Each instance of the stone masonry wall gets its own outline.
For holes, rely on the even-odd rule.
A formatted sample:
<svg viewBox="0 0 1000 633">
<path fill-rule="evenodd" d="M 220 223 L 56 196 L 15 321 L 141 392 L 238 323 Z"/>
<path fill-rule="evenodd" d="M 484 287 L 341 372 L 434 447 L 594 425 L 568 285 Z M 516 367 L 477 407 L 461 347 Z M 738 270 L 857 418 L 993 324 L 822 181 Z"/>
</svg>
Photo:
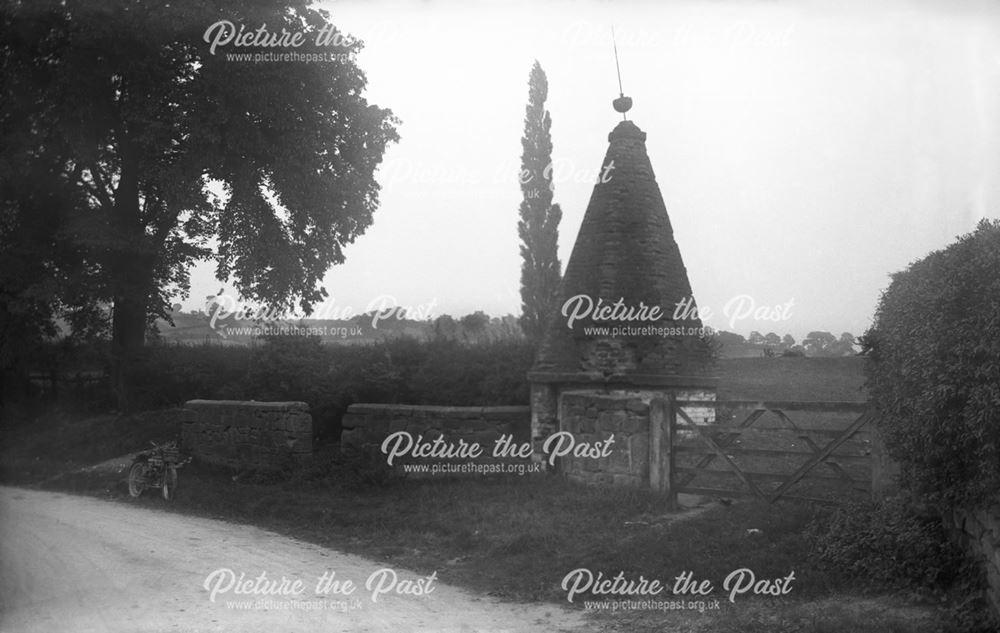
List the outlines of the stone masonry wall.
<svg viewBox="0 0 1000 633">
<path fill-rule="evenodd" d="M 531 426 L 531 412 L 528 406 L 465 407 L 409 405 L 354 404 L 349 407 L 342 420 L 343 430 L 341 440 L 343 450 L 359 450 L 380 459 L 385 459 L 380 447 L 387 436 L 400 431 L 409 432 L 413 438 L 419 437 L 430 443 L 440 436 L 446 442 L 456 444 L 463 441 L 469 444 L 478 443 L 483 447 L 483 457 L 473 461 L 485 463 L 491 462 L 490 456 L 496 441 L 503 435 L 511 436 L 515 445 L 530 442 Z M 424 459 L 402 458 L 395 463 L 434 462 L 444 461 L 431 458 Z"/>
<path fill-rule="evenodd" d="M 613 434 L 614 440 L 609 456 L 598 458 L 565 456 L 560 459 L 560 469 L 569 479 L 586 483 L 638 487 L 649 486 L 650 433 L 649 422 L 650 401 L 654 398 L 663 398 L 668 395 L 661 391 L 642 390 L 628 391 L 613 391 L 602 394 L 582 390 L 565 392 L 561 395 L 560 410 L 560 430 L 570 432 L 576 441 L 591 444 L 605 441 Z M 688 406 L 683 408 L 696 424 L 709 424 L 715 422 L 715 407 Z M 710 390 L 685 390 L 674 391 L 675 398 L 682 400 L 715 400 L 715 393 Z"/>
<path fill-rule="evenodd" d="M 270 470 L 283 468 L 311 454 L 313 441 L 313 422 L 307 404 L 302 402 L 274 402 L 193 400 L 184 405 L 181 438 L 184 450 L 200 461 L 228 466 Z"/>
<path fill-rule="evenodd" d="M 558 410 L 559 406 L 559 391 L 557 385 L 542 383 L 532 383 L 530 387 L 531 411 L 531 417 L 530 421 L 531 427 L 530 433 L 534 450 L 532 459 L 540 463 L 544 462 L 545 458 L 542 451 L 543 443 L 550 435 L 559 430 Z"/>
<path fill-rule="evenodd" d="M 1000 502 L 985 509 L 980 509 L 974 512 L 956 511 L 950 514 L 948 520 L 960 541 L 985 570 L 988 583 L 987 597 L 996 618 L 1000 619 Z"/>
<path fill-rule="evenodd" d="M 590 444 L 606 440 L 613 435 L 614 439 L 610 456 L 598 458 L 565 456 L 560 458 L 559 467 L 562 473 L 572 480 L 587 483 L 639 487 L 643 487 L 649 480 L 649 405 L 638 398 L 629 398 L 581 393 L 563 393 L 561 400 L 561 430 L 571 433 L 576 441 Z"/>
<path fill-rule="evenodd" d="M 667 398 L 671 392 L 677 399 L 690 400 L 716 400 L 715 389 L 705 388 L 641 388 L 597 390 L 592 387 L 583 385 L 563 385 L 536 382 L 531 384 L 531 424 L 532 440 L 534 448 L 533 459 L 544 463 L 546 457 L 542 448 L 546 439 L 561 428 L 560 417 L 560 404 L 562 395 L 587 393 L 591 394 L 639 399 L 647 404 L 655 397 Z M 695 406 L 682 407 L 696 424 L 710 424 L 716 422 L 716 409 L 712 406 L 701 407 Z"/>
</svg>

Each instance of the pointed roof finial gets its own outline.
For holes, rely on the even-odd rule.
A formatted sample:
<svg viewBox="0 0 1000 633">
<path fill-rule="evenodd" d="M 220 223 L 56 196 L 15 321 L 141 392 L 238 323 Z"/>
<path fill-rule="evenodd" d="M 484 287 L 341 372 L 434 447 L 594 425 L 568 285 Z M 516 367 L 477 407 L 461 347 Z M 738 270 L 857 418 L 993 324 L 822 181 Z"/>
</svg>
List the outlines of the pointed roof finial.
<svg viewBox="0 0 1000 633">
<path fill-rule="evenodd" d="M 615 35 L 613 24 L 611 29 L 618 81 L 620 94 L 619 98 L 613 99 L 613 106 L 615 110 L 623 114 L 623 120 L 627 120 L 626 113 L 631 109 L 632 103 L 632 99 L 624 95 L 622 87 L 620 68 Z"/>
</svg>

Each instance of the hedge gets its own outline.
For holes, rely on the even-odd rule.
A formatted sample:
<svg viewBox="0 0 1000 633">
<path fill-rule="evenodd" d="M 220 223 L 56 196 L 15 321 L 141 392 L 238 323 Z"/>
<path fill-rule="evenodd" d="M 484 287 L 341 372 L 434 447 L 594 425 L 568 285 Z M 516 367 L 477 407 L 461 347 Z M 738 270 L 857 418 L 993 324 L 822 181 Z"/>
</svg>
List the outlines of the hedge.
<svg viewBox="0 0 1000 633">
<path fill-rule="evenodd" d="M 340 419 L 350 404 L 357 402 L 473 406 L 528 405 L 529 399 L 526 375 L 533 358 L 533 347 L 526 341 L 512 339 L 486 343 L 466 344 L 449 340 L 418 341 L 407 337 L 366 345 L 324 345 L 315 337 L 289 336 L 268 338 L 258 347 L 156 345 L 148 347 L 134 380 L 138 410 L 173 406 L 195 398 L 218 399 L 301 400 L 310 404 L 319 435 L 330 441 L 339 437 Z"/>
<path fill-rule="evenodd" d="M 892 276 L 891 284 L 881 297 L 872 326 L 863 339 L 868 359 L 866 366 L 870 398 L 880 417 L 880 430 L 890 456 L 899 461 L 902 469 L 901 483 L 928 500 L 952 506 L 973 506 L 990 500 L 1000 489 L 1000 221 L 982 221 L 974 232 L 963 236 L 947 248 L 932 253 Z"/>
</svg>

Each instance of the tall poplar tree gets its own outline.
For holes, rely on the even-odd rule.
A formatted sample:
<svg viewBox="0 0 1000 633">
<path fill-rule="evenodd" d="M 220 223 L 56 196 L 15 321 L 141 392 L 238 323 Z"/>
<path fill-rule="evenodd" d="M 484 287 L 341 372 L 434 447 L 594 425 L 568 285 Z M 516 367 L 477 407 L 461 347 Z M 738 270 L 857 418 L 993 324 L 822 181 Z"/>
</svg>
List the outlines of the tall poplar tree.
<svg viewBox="0 0 1000 633">
<path fill-rule="evenodd" d="M 529 97 L 526 109 L 524 134 L 522 138 L 522 164 L 520 179 L 523 198 L 520 207 L 518 229 L 521 242 L 520 251 L 522 258 L 521 281 L 522 313 L 520 320 L 521 328 L 529 339 L 537 340 L 541 337 L 548 319 L 556 312 L 561 274 L 561 265 L 557 255 L 558 227 L 562 214 L 559 204 L 552 204 L 554 188 L 552 163 L 551 118 L 545 107 L 548 90 L 547 78 L 540 64 L 536 61 L 532 68 L 529 79 Z"/>
</svg>

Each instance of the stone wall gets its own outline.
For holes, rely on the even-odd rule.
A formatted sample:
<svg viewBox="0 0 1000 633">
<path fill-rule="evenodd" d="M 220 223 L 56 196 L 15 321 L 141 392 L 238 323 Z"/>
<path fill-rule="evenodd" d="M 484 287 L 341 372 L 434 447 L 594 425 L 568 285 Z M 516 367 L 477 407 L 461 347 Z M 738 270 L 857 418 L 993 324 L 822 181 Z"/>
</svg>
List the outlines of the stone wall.
<svg viewBox="0 0 1000 633">
<path fill-rule="evenodd" d="M 980 564 L 985 571 L 988 584 L 987 597 L 996 618 L 1000 621 L 1000 502 L 990 507 L 973 512 L 963 511 L 952 512 L 945 520 L 951 525 L 957 538 Z"/>
<path fill-rule="evenodd" d="M 617 397 L 639 398 L 648 404 L 653 398 L 668 398 L 672 396 L 680 400 L 715 400 L 718 380 L 702 377 L 664 376 L 621 376 L 601 377 L 572 373 L 529 372 L 531 412 L 531 438 L 534 448 L 533 458 L 539 462 L 546 462 L 547 458 L 543 446 L 550 435 L 563 429 L 560 410 L 563 394 L 588 393 L 601 396 L 613 395 Z M 703 407 L 689 406 L 682 408 L 698 424 L 715 423 L 716 410 L 714 406 Z"/>
<path fill-rule="evenodd" d="M 559 470 L 572 480 L 587 483 L 640 487 L 648 484 L 649 472 L 649 404 L 637 398 L 628 398 L 581 393 L 564 393 L 561 398 L 561 430 L 571 433 L 576 441 L 590 444 L 607 441 L 613 434 L 614 439 L 609 456 L 599 458 L 564 456 L 559 460 Z"/>
<path fill-rule="evenodd" d="M 530 386 L 531 411 L 530 415 L 531 427 L 530 435 L 533 447 L 533 460 L 542 464 L 545 460 L 542 448 L 546 439 L 559 430 L 559 420 L 558 416 L 559 402 L 559 389 L 556 384 L 533 382 Z"/>
<path fill-rule="evenodd" d="M 473 460 L 487 464 L 495 443 L 503 435 L 511 436 L 515 445 L 530 442 L 531 418 L 530 408 L 526 406 L 461 407 L 410 405 L 355 404 L 349 407 L 342 420 L 341 448 L 348 451 L 356 449 L 384 460 L 385 456 L 381 451 L 382 442 L 391 434 L 402 431 L 431 442 L 440 437 L 446 442 L 457 444 L 461 442 L 482 445 L 485 457 Z M 396 463 L 430 462 L 442 460 L 403 458 Z"/>
<path fill-rule="evenodd" d="M 199 461 L 235 467 L 274 470 L 290 465 L 313 453 L 313 422 L 307 404 L 302 402 L 273 402 L 193 400 L 185 403 L 182 424 L 182 448 Z"/>
<path fill-rule="evenodd" d="M 655 398 L 665 398 L 666 394 L 660 391 L 644 390 L 611 391 L 601 394 L 586 390 L 562 392 L 560 399 L 559 413 L 560 430 L 571 433 L 576 441 L 591 445 L 597 442 L 606 442 L 613 434 L 614 440 L 607 457 L 596 458 L 566 456 L 560 458 L 559 470 L 572 480 L 588 483 L 637 487 L 650 486 L 650 402 Z M 711 406 L 688 406 L 682 408 L 696 424 L 709 424 L 715 422 L 715 408 Z M 677 400 L 715 400 L 715 391 L 694 389 L 673 392 Z"/>
</svg>

